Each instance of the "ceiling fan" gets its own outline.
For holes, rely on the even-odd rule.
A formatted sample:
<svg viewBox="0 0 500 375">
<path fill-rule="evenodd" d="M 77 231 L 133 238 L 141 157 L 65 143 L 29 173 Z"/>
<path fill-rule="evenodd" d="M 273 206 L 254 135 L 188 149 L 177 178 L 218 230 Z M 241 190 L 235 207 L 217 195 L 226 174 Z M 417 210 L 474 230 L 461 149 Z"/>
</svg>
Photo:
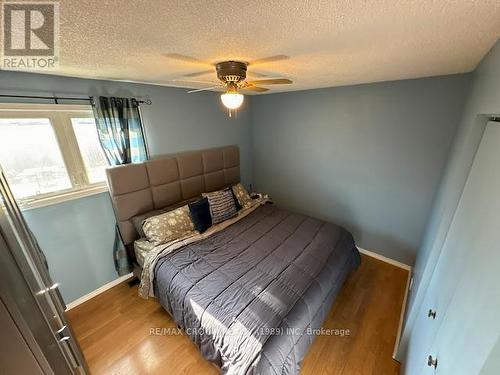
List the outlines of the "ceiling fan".
<svg viewBox="0 0 500 375">
<path fill-rule="evenodd" d="M 285 55 L 281 55 L 271 56 L 247 62 L 230 60 L 213 63 L 192 57 L 174 53 L 164 55 L 169 58 L 199 65 L 210 66 L 211 70 L 205 70 L 184 75 L 189 78 L 201 76 L 215 72 L 220 82 L 196 80 L 175 80 L 179 82 L 211 84 L 213 86 L 188 91 L 188 93 L 193 93 L 218 89 L 224 89 L 225 93 L 221 94 L 221 100 L 225 107 L 229 109 L 231 116 L 231 110 L 236 110 L 243 104 L 244 96 L 238 90 L 246 90 L 258 92 L 264 92 L 270 89 L 261 86 L 280 84 L 293 84 L 291 80 L 284 78 L 273 78 L 265 79 L 247 80 L 247 73 L 254 76 L 266 77 L 265 75 L 254 72 L 249 72 L 247 67 L 261 64 L 288 59 L 289 57 Z"/>
</svg>

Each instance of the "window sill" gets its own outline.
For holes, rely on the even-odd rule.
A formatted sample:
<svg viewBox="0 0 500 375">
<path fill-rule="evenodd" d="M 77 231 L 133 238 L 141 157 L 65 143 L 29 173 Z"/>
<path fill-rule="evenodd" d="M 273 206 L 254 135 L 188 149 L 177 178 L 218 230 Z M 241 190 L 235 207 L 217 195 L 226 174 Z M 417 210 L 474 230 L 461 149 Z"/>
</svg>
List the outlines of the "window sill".
<svg viewBox="0 0 500 375">
<path fill-rule="evenodd" d="M 108 191 L 108 186 L 104 183 L 99 183 L 79 189 L 73 189 L 50 194 L 51 195 L 41 196 L 17 201 L 19 206 L 22 211 L 24 211 L 44 207 L 78 199 L 102 193 Z"/>
</svg>

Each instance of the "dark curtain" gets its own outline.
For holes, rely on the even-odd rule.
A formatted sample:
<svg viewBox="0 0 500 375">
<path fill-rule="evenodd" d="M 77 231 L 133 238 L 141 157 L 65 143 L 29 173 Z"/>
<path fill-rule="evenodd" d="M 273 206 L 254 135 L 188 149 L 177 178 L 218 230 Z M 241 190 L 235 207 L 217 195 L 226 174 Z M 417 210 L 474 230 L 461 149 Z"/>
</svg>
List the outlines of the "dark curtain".
<svg viewBox="0 0 500 375">
<path fill-rule="evenodd" d="M 98 103 L 94 108 L 97 129 L 100 142 L 110 165 L 119 165 L 131 163 L 136 163 L 144 161 L 148 158 L 139 108 L 139 103 L 134 99 L 114 97 L 105 97 L 101 96 Z M 114 262 L 117 273 L 121 276 L 131 272 L 132 268 L 132 263 L 122 242 L 118 226 L 116 226 L 113 253 Z"/>
</svg>

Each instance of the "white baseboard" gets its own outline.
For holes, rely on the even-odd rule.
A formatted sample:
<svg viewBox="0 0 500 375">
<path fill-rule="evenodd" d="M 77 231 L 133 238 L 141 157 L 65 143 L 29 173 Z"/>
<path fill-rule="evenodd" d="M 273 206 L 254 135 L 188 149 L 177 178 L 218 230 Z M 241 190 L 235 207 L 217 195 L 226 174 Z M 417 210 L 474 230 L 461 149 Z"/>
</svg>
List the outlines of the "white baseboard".
<svg viewBox="0 0 500 375">
<path fill-rule="evenodd" d="M 374 252 L 358 247 L 359 252 L 366 255 L 382 261 L 388 263 L 397 267 L 402 268 L 406 270 L 411 271 L 412 267 L 409 265 L 384 256 Z"/>
<path fill-rule="evenodd" d="M 403 301 L 398 328 L 395 344 L 393 352 L 393 359 L 397 361 L 396 357 L 399 348 L 401 336 L 403 328 L 404 320 L 406 309 L 408 296 L 409 294 L 411 281 L 412 279 L 412 275 L 411 270 L 408 274 L 406 286 L 405 293 Z"/>
<path fill-rule="evenodd" d="M 67 311 L 85 302 L 94 297 L 115 286 L 127 280 L 133 276 L 133 272 L 118 278 L 108 283 L 89 293 L 67 304 L 66 312 Z"/>
</svg>

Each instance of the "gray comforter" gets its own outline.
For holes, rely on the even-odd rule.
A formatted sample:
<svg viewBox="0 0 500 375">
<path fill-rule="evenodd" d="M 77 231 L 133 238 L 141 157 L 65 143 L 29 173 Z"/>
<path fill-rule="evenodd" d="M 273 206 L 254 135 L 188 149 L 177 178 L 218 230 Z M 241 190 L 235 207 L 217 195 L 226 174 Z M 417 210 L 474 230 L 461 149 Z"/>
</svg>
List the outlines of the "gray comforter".
<svg viewBox="0 0 500 375">
<path fill-rule="evenodd" d="M 225 374 L 297 374 L 300 369 L 300 364 L 313 340 L 311 329 L 320 328 L 339 290 L 350 271 L 359 265 L 360 257 L 351 234 L 336 225 L 281 209 L 273 205 L 264 205 L 231 226 L 203 240 L 188 245 L 162 258 L 157 262 L 154 273 L 155 293 L 162 305 L 198 346 L 205 358 L 216 363 Z"/>
</svg>

